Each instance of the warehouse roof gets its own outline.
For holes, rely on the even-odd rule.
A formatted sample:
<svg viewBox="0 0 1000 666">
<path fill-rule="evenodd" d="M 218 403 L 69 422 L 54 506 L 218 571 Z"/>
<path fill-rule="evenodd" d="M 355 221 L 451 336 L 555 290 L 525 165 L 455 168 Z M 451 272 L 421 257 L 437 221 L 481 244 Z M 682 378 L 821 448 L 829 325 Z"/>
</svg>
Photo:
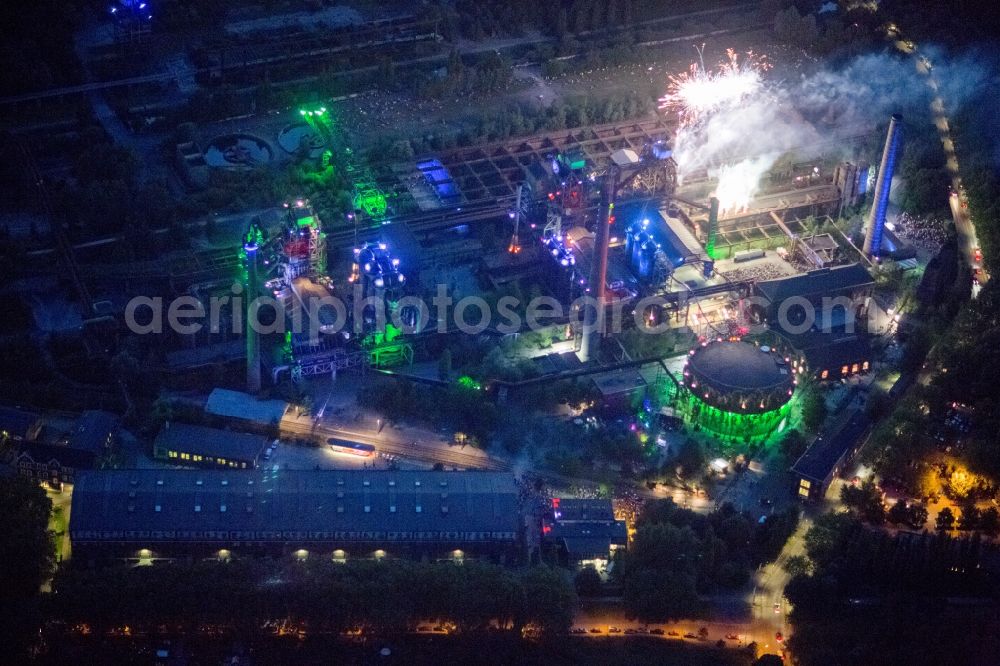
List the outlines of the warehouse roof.
<svg viewBox="0 0 1000 666">
<path fill-rule="evenodd" d="M 266 424 L 271 424 L 280 422 L 288 406 L 283 400 L 261 400 L 249 394 L 225 389 L 217 388 L 212 391 L 205 406 L 205 411 L 216 415 L 253 421 Z"/>
<path fill-rule="evenodd" d="M 814 341 L 818 343 L 801 349 L 806 357 L 809 367 L 814 370 L 830 369 L 871 359 L 873 355 L 869 337 L 856 335 L 840 336 L 828 335 L 824 338 L 818 336 Z"/>
<path fill-rule="evenodd" d="M 6 433 L 11 437 L 17 439 L 29 439 L 32 435 L 37 426 L 39 419 L 38 414 L 23 411 L 15 408 L 0 407 L 0 433 Z"/>
<path fill-rule="evenodd" d="M 89 452 L 99 456 L 107 449 L 111 435 L 117 430 L 119 423 L 119 417 L 109 412 L 94 410 L 89 410 L 83 412 L 74 425 L 67 438 L 66 447 Z"/>
<path fill-rule="evenodd" d="M 295 470 L 273 471 L 116 470 L 87 472 L 79 475 L 73 492 L 70 530 L 75 540 L 130 541 L 130 531 L 137 540 L 176 538 L 227 538 L 232 531 L 253 532 L 256 540 L 284 540 L 294 533 L 302 540 L 311 532 L 415 532 L 414 539 L 431 539 L 430 533 L 452 532 L 517 533 L 519 524 L 518 489 L 510 473 L 361 470 Z"/>
<path fill-rule="evenodd" d="M 847 423 L 828 437 L 819 436 L 792 467 L 792 472 L 797 475 L 820 483 L 824 482 L 848 451 L 857 446 L 871 425 L 871 420 L 863 413 L 858 412 Z"/>
<path fill-rule="evenodd" d="M 266 441 L 262 436 L 188 424 L 167 422 L 156 437 L 155 449 L 194 453 L 237 460 L 254 460 L 262 451 Z"/>
<path fill-rule="evenodd" d="M 597 558 L 607 559 L 613 546 L 624 546 L 627 541 L 627 534 L 626 527 L 623 521 L 609 524 L 600 524 L 590 523 L 585 526 L 575 525 L 560 525 L 553 528 L 552 536 L 563 543 L 570 560 L 583 560 Z"/>
<path fill-rule="evenodd" d="M 858 263 L 848 265 L 824 268 L 789 277 L 758 282 L 756 286 L 762 295 L 773 303 L 795 296 L 806 297 L 818 295 L 830 295 L 873 284 L 874 280 L 865 268 Z"/>
<path fill-rule="evenodd" d="M 553 523 L 547 529 L 547 537 L 564 545 L 571 560 L 580 560 L 598 557 L 606 558 L 609 554 L 612 546 L 624 546 L 627 541 L 626 523 L 615 519 L 612 502 L 608 499 L 552 498 Z"/>
<path fill-rule="evenodd" d="M 563 522 L 584 521 L 615 521 L 611 499 L 605 499 L 553 498 L 552 503 L 555 520 Z"/>
</svg>

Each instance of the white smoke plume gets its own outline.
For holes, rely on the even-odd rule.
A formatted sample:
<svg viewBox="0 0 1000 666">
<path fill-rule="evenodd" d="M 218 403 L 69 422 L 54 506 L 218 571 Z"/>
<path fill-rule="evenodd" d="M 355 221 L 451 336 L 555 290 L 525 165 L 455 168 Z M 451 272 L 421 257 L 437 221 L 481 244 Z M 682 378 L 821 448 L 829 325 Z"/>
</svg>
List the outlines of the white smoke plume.
<svg viewBox="0 0 1000 666">
<path fill-rule="evenodd" d="M 839 66 L 823 67 L 794 79 L 782 79 L 774 72 L 764 74 L 759 88 L 741 99 L 739 105 L 722 105 L 698 116 L 696 121 L 682 124 L 675 138 L 674 153 L 681 180 L 698 175 L 717 175 L 724 178 L 717 190 L 720 200 L 725 196 L 731 211 L 746 206 L 745 197 L 757 191 L 761 179 L 782 156 L 792 151 L 802 160 L 820 152 L 828 153 L 842 139 L 871 133 L 886 122 L 892 113 L 900 112 L 916 123 L 927 117 L 930 94 L 925 78 L 918 73 L 913 58 L 888 51 L 882 53 L 859 56 Z M 941 54 L 934 56 L 935 78 L 950 110 L 957 108 L 967 97 L 969 88 L 982 80 L 985 74 L 972 57 L 947 59 Z"/>
</svg>

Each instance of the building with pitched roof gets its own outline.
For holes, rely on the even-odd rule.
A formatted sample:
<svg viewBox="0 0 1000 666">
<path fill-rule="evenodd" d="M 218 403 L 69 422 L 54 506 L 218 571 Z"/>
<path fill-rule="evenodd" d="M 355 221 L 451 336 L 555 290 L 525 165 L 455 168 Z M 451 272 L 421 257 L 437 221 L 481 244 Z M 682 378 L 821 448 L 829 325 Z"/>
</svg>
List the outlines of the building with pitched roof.
<svg viewBox="0 0 1000 666">
<path fill-rule="evenodd" d="M 267 443 L 263 436 L 182 423 L 167 422 L 158 434 L 153 444 L 153 456 L 171 463 L 190 466 L 217 467 L 240 469 L 252 469 L 256 467 Z"/>
<path fill-rule="evenodd" d="M 796 484 L 795 489 L 798 497 L 803 500 L 822 500 L 833 479 L 846 467 L 861 448 L 872 425 L 871 419 L 862 412 L 857 412 L 848 421 L 828 435 L 824 434 L 817 437 L 794 464 L 791 469 Z"/>
<path fill-rule="evenodd" d="M 509 560 L 518 556 L 522 522 L 517 487 L 512 473 L 361 470 L 116 470 L 81 473 L 74 489 L 69 531 L 75 559 L 91 562 L 111 560 L 151 561 L 159 559 L 270 555 L 342 559 L 364 557 L 463 558 L 467 555 Z"/>
<path fill-rule="evenodd" d="M 611 499 L 552 498 L 551 508 L 542 522 L 543 540 L 557 549 L 560 559 L 564 559 L 566 564 L 577 568 L 592 565 L 599 571 L 604 570 L 615 551 L 627 546 L 627 529 L 624 521 L 616 520 Z"/>
<path fill-rule="evenodd" d="M 830 319 L 853 320 L 860 310 L 867 306 L 867 298 L 871 296 L 874 288 L 874 280 L 866 268 L 859 263 L 822 268 L 798 275 L 755 283 L 756 294 L 765 301 L 764 309 L 768 321 L 774 325 L 779 323 L 779 313 L 784 303 L 796 299 L 786 306 L 788 319 L 798 319 L 800 314 L 795 307 L 789 308 L 789 304 L 805 306 L 804 302 L 811 304 L 814 310 L 812 314 L 814 323 L 838 325 Z M 849 298 L 854 305 L 849 313 L 841 306 L 823 299 Z M 789 322 L 795 326 L 801 324 L 798 320 Z"/>
<path fill-rule="evenodd" d="M 41 429 L 41 421 L 38 414 L 21 410 L 16 408 L 0 407 L 0 443 L 7 441 L 27 441 L 34 440 L 38 435 Z"/>
<path fill-rule="evenodd" d="M 65 483 L 73 484 L 78 471 L 92 469 L 98 466 L 100 460 L 113 450 L 120 423 L 120 416 L 100 410 L 89 410 L 82 413 L 69 432 L 56 441 L 21 441 L 14 464 L 20 475 L 58 489 Z"/>
</svg>

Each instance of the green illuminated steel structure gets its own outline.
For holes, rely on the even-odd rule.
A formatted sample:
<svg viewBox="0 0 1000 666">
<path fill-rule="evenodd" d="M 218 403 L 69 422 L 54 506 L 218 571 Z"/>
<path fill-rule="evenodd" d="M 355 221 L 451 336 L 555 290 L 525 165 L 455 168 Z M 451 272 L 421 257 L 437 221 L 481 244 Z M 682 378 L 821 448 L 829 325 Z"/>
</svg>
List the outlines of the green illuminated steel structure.
<svg viewBox="0 0 1000 666">
<path fill-rule="evenodd" d="M 378 185 L 374 175 L 350 147 L 345 145 L 334 129 L 334 120 L 330 110 L 322 105 L 308 105 L 300 108 L 299 113 L 307 123 L 332 149 L 325 151 L 321 156 L 325 167 L 335 161 L 353 186 L 352 205 L 355 211 L 359 211 L 368 219 L 379 224 L 383 223 L 389 211 L 388 196 Z"/>
<path fill-rule="evenodd" d="M 716 259 L 716 253 L 715 249 L 719 228 L 719 199 L 711 196 L 710 200 L 708 224 L 707 237 L 705 247 L 706 252 L 710 259 Z"/>
</svg>

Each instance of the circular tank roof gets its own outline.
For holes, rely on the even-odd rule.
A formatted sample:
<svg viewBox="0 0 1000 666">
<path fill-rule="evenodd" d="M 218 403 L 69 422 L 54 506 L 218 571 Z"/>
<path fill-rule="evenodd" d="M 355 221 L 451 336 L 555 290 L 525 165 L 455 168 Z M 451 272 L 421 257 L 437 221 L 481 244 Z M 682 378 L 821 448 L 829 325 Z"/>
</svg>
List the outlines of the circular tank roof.
<svg viewBox="0 0 1000 666">
<path fill-rule="evenodd" d="M 773 409 L 787 402 L 791 395 L 795 381 L 791 366 L 780 356 L 770 349 L 743 342 L 719 341 L 695 348 L 689 357 L 685 375 L 685 383 L 698 397 L 715 406 L 731 411 L 751 413 Z"/>
</svg>

